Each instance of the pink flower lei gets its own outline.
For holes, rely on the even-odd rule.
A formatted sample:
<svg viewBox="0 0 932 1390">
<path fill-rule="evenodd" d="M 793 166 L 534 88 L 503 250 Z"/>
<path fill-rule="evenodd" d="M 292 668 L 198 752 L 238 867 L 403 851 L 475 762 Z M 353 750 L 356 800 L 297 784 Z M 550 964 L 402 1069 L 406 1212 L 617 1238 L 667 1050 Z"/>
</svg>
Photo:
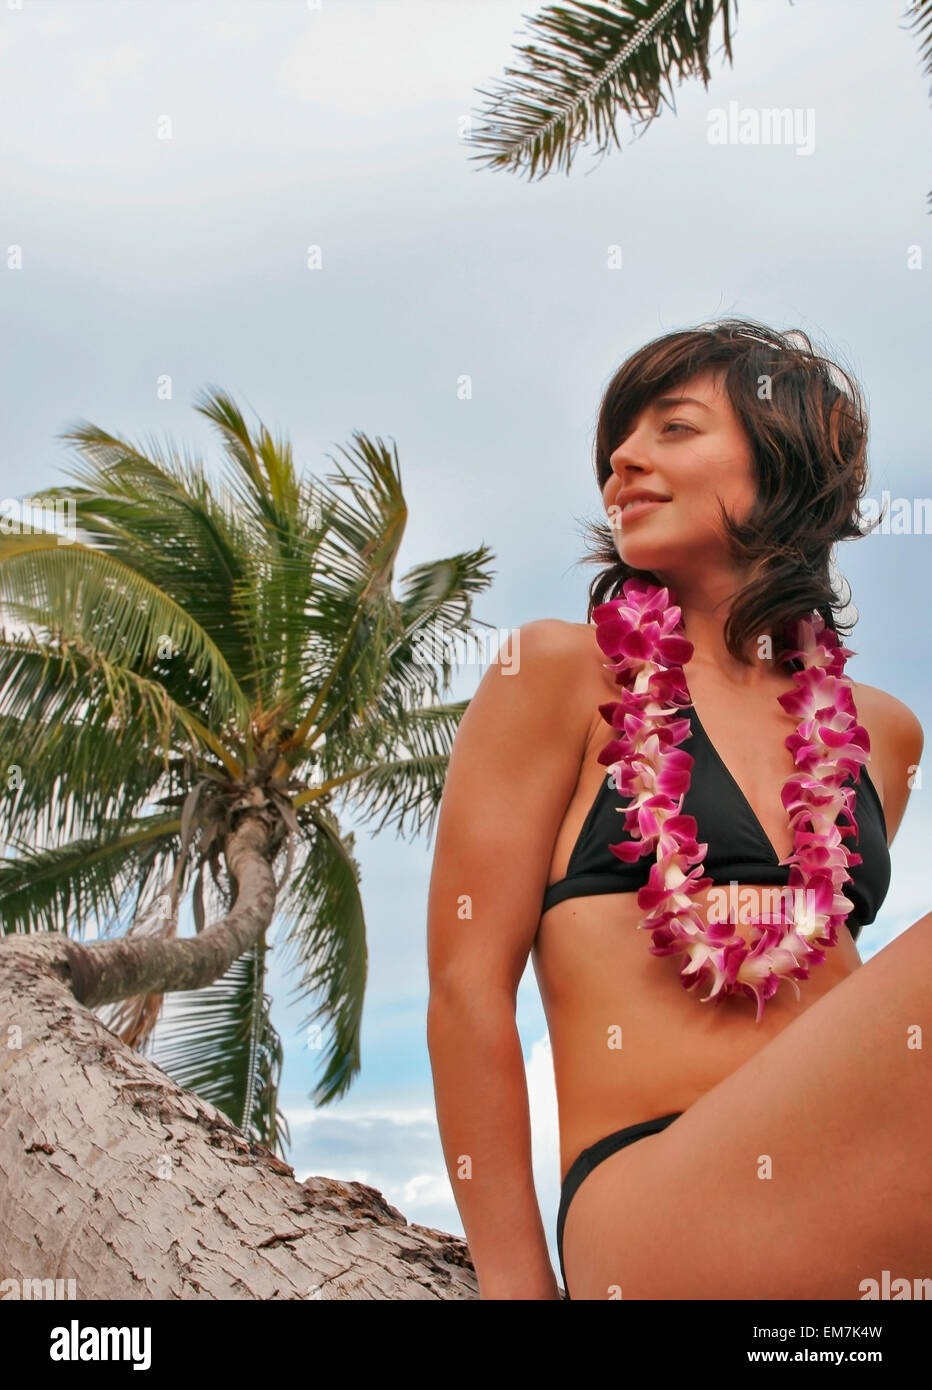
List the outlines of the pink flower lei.
<svg viewBox="0 0 932 1390">
<path fill-rule="evenodd" d="M 862 857 L 845 849 L 843 837 L 857 834 L 854 786 L 841 786 L 847 775 L 857 780 L 870 752 L 867 731 L 859 724 L 845 662 L 852 652 L 841 645 L 816 610 L 797 621 L 795 647 L 784 659 L 801 659 L 804 669 L 793 674 L 796 689 L 777 697 L 784 709 L 799 720 L 797 731 L 785 739 L 799 771 L 787 779 L 781 793 L 794 833 L 794 852 L 780 864 L 791 867 L 777 916 L 753 917 L 749 942 L 736 933 L 732 921 L 705 924 L 691 901 L 714 881 L 700 876 L 708 845 L 696 843 L 696 818 L 681 813 L 694 758 L 676 747 L 691 734 L 690 721 L 679 713 L 692 703 L 682 667 L 694 654 L 670 590 L 632 577 L 623 586 L 623 596 L 593 608 L 597 640 L 624 691 L 620 700 L 599 706 L 601 715 L 619 734 L 600 753 L 598 761 L 612 769 L 617 790 L 633 799 L 625 809 L 624 830 L 636 838 L 608 847 L 626 864 L 655 851 L 656 859 L 636 901 L 646 914 L 638 926 L 652 933 L 651 954 L 688 956 L 680 976 L 687 990 L 709 982 L 711 987 L 703 1002 L 743 991 L 757 1001 L 756 1022 L 783 979 L 788 979 L 799 997 L 797 980 L 808 978 L 810 966 L 821 964 L 853 905 L 841 890 Z"/>
</svg>

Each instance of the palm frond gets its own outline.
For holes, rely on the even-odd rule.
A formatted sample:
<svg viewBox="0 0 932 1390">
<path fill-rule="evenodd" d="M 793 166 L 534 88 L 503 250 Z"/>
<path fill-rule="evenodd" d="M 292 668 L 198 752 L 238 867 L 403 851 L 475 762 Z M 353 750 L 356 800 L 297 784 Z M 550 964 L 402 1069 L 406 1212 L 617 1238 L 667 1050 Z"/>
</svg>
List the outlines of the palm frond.
<svg viewBox="0 0 932 1390">
<path fill-rule="evenodd" d="M 932 79 L 932 0 L 912 0 L 906 10 L 907 28 L 913 29 L 919 39 L 920 47 L 920 60 L 924 74 Z M 927 195 L 927 213 L 932 215 L 932 190 Z M 932 83 L 930 83 L 928 96 L 932 99 Z"/>
<path fill-rule="evenodd" d="M 442 796 L 455 734 L 469 702 L 465 700 L 440 706 L 428 706 L 413 710 L 380 725 L 369 724 L 366 731 L 378 753 L 372 755 L 371 766 L 346 784 L 347 797 L 355 815 L 366 820 L 382 815 L 373 832 L 379 834 L 387 825 L 394 825 L 400 834 L 410 829 L 418 833 L 425 829 L 431 836 Z M 299 809 L 311 802 L 316 793 L 312 791 L 295 795 L 294 804 Z M 358 749 L 361 759 L 366 756 L 366 748 Z"/>
<path fill-rule="evenodd" d="M 247 558 L 255 540 L 237 516 L 231 495 L 208 480 L 203 465 L 179 452 L 170 442 L 163 447 L 156 439 L 147 442 L 144 452 L 134 444 L 84 420 L 60 436 L 77 450 L 81 460 L 71 473 L 83 486 L 57 488 L 47 494 L 50 501 L 66 500 L 74 509 L 76 529 L 91 545 L 104 549 L 126 564 L 140 570 L 186 610 L 213 639 L 242 687 L 246 688 L 256 656 L 254 637 L 239 614 L 235 594 L 248 583 Z"/>
<path fill-rule="evenodd" d="M 160 684 L 112 662 L 96 650 L 64 638 L 50 644 L 31 637 L 7 637 L 0 632 L 0 766 L 19 768 L 18 785 L 11 788 L 6 808 L 8 823 L 16 833 L 33 840 L 82 834 L 101 819 L 136 814 L 146 802 L 173 790 L 174 774 L 191 776 L 199 766 L 222 766 L 224 748 L 195 717 L 175 704 Z"/>
<path fill-rule="evenodd" d="M 180 818 L 165 812 L 131 821 L 103 823 L 97 835 L 60 846 L 37 848 L 14 841 L 15 857 L 0 859 L 0 919 L 4 933 L 46 931 L 57 931 L 79 936 L 93 922 L 102 936 L 119 920 L 134 914 L 154 879 L 168 871 L 178 844 Z"/>
<path fill-rule="evenodd" d="M 254 433 L 250 431 L 239 408 L 227 393 L 215 386 L 201 393 L 197 409 L 218 428 L 224 448 L 233 465 L 231 486 L 252 539 L 247 551 L 248 573 L 236 593 L 256 637 L 257 650 L 266 656 L 261 668 L 262 701 L 266 706 L 279 705 L 290 708 L 307 665 L 308 619 L 326 562 L 320 551 L 330 523 L 330 505 L 321 489 L 297 477 L 290 443 L 285 438 L 275 438 L 260 421 Z"/>
<path fill-rule="evenodd" d="M 924 74 L 932 79 L 932 0 L 913 0 L 908 6 L 904 17 L 907 21 L 906 28 L 913 30 L 919 40 L 920 50 L 920 60 Z M 932 84 L 930 84 L 929 96 L 932 100 Z"/>
<path fill-rule="evenodd" d="M 721 16 L 723 50 L 730 63 L 733 0 L 569 0 L 562 4 L 549 4 L 529 20 L 532 41 L 518 47 L 525 68 L 505 67 L 507 80 L 494 92 L 479 91 L 490 100 L 470 141 L 485 152 L 472 157 L 492 167 L 527 171 L 530 178 L 545 176 L 555 166 L 569 172 L 577 145 L 593 135 L 599 154 L 620 143 L 614 121 L 621 110 L 644 128 L 659 114 L 663 103 L 673 106 L 673 77 L 699 76 L 707 88 L 710 78 L 708 58 L 713 22 Z"/>
<path fill-rule="evenodd" d="M 310 703 L 303 713 L 293 740 L 298 747 L 313 729 L 327 729 L 334 710 L 348 720 L 357 719 L 370 704 L 386 670 L 386 648 L 402 630 L 398 602 L 391 591 L 391 582 L 407 519 L 407 509 L 401 486 L 398 452 L 357 432 L 353 448 L 340 450 L 359 470 L 355 475 L 334 458 L 338 470 L 320 485 L 328 520 L 321 550 L 322 560 L 314 588 L 313 609 L 307 616 L 308 642 L 305 657 L 307 676 L 300 691 Z"/>
<path fill-rule="evenodd" d="M 283 1055 L 281 1041 L 271 1022 L 269 996 L 265 993 L 266 945 L 262 940 L 236 960 L 225 975 L 206 988 L 188 993 L 169 995 L 152 1040 L 152 1058 L 175 1081 L 223 1111 L 248 1136 L 284 1153 L 284 1143 L 289 1142 L 288 1128 L 277 1102 Z"/>
<path fill-rule="evenodd" d="M 301 980 L 297 994 L 318 996 L 319 1003 L 305 1022 L 313 1048 L 324 1051 L 324 1068 L 311 1099 L 321 1106 L 345 1094 L 360 1068 L 360 1035 L 367 966 L 365 918 L 359 888 L 359 866 L 353 854 L 353 833 L 341 834 L 338 822 L 319 801 L 305 807 L 300 819 L 306 838 L 303 856 L 284 892 L 281 910 L 289 925 L 284 943 L 290 961 L 296 951 L 300 962 Z"/>
<path fill-rule="evenodd" d="M 259 444 L 253 439 L 242 413 L 230 395 L 221 388 L 211 385 L 196 396 L 195 408 L 218 428 L 226 454 L 237 467 L 233 479 L 233 488 L 248 514 L 273 535 L 287 531 L 294 523 L 299 490 L 290 447 L 287 443 L 276 444 L 261 423 Z"/>
<path fill-rule="evenodd" d="M 437 705 L 436 700 L 449 689 L 454 665 L 466 658 L 479 629 L 491 626 L 472 618 L 472 598 L 492 582 L 487 563 L 492 553 L 485 547 L 415 567 L 401 580 L 396 620 L 385 644 L 379 677 L 372 682 L 367 703 L 363 697 L 363 682 L 358 683 L 353 708 L 335 703 L 327 708 L 317 726 L 326 736 L 310 756 L 293 763 L 294 775 L 314 787 L 345 784 L 352 800 L 362 796 L 370 810 L 384 813 L 379 829 L 391 821 L 402 830 L 409 813 L 419 828 L 431 829 L 442 786 L 452 740 L 466 704 Z M 316 794 L 299 795 L 295 804 L 303 804 Z M 424 744 L 425 729 L 431 733 L 429 747 Z M 403 798 L 412 797 L 406 810 Z"/>
<path fill-rule="evenodd" d="M 435 701 L 449 690 L 458 654 L 466 655 L 467 648 L 477 635 L 476 629 L 489 626 L 473 617 L 473 598 L 490 586 L 495 573 L 486 567 L 495 554 L 484 544 L 475 550 L 457 554 L 440 561 L 428 562 L 414 567 L 403 576 L 399 584 L 400 632 L 387 652 L 388 664 L 385 683 L 388 700 L 407 697 L 414 703 L 423 703 L 422 694 L 427 690 Z"/>
<path fill-rule="evenodd" d="M 246 722 L 249 704 L 223 656 L 207 632 L 181 607 L 143 574 L 106 553 L 77 543 L 63 546 L 50 534 L 0 536 L 0 608 L 15 621 L 40 629 L 53 637 L 66 636 L 101 654 L 107 661 L 151 677 L 159 664 L 179 659 L 203 694 L 201 698 L 217 707 L 216 723 L 233 715 Z"/>
</svg>

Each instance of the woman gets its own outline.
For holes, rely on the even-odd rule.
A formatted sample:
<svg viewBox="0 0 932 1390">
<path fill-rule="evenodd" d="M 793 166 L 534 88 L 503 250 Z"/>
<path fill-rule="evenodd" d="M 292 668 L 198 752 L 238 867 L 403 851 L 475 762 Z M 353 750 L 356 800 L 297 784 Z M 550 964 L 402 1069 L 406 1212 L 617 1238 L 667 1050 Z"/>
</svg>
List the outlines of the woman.
<svg viewBox="0 0 932 1390">
<path fill-rule="evenodd" d="M 541 619 L 519 629 L 506 661 L 490 665 L 458 729 L 443 797 L 429 894 L 429 1043 L 441 1140 L 483 1299 L 559 1299 L 533 1182 L 524 1062 L 515 1022 L 515 993 L 531 953 L 548 1022 L 558 1096 L 562 1189 L 557 1235 L 564 1286 L 573 1299 L 860 1299 L 862 1280 L 930 1275 L 929 1048 L 932 912 L 863 964 L 854 942 L 879 909 L 889 885 L 889 847 L 903 816 L 924 739 L 917 717 L 893 695 L 849 680 L 831 573 L 833 542 L 862 535 L 858 503 L 866 486 L 866 422 L 857 386 L 799 335 L 783 336 L 752 322 L 729 321 L 659 338 L 633 355 L 608 384 L 597 425 L 596 466 L 606 516 L 586 624 Z"/>
</svg>

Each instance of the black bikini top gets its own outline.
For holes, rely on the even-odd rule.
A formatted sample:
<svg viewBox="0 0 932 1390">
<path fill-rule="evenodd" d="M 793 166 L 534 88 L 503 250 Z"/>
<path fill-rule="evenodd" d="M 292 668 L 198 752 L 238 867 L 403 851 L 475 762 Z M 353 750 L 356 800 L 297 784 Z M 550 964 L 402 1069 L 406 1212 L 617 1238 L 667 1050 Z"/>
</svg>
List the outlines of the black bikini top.
<svg viewBox="0 0 932 1390">
<path fill-rule="evenodd" d="M 682 813 L 696 818 L 698 842 L 708 846 L 701 873 L 718 884 L 788 885 L 790 869 L 780 861 L 749 803 L 709 739 L 692 705 L 679 712 L 691 722 L 691 735 L 681 746 L 694 757 L 690 787 L 683 800 Z M 635 892 L 646 883 L 654 858 L 648 855 L 629 865 L 618 859 L 607 847 L 634 838 L 624 830 L 624 817 L 618 812 L 629 804 L 630 797 L 621 795 L 607 774 L 585 820 L 568 864 L 566 877 L 546 887 L 542 911 L 565 899 L 608 893 Z M 846 848 L 861 855 L 862 863 L 849 867 L 852 878 L 841 890 L 854 905 L 846 922 L 853 939 L 863 925 L 873 922 L 890 886 L 891 866 L 883 805 L 865 766 L 860 769 L 853 812 L 859 835 L 845 837 Z"/>
</svg>

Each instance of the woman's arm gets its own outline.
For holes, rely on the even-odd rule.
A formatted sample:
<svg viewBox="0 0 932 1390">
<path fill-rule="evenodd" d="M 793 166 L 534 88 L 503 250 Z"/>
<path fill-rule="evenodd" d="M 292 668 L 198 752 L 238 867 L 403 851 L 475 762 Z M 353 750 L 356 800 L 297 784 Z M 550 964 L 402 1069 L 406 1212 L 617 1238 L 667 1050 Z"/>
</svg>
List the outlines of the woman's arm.
<svg viewBox="0 0 932 1390">
<path fill-rule="evenodd" d="M 536 934 L 555 837 L 576 784 L 591 711 L 575 696 L 590 676 L 579 668 L 583 646 L 571 624 L 543 619 L 519 628 L 506 655 L 515 668 L 497 660 L 487 671 L 460 724 L 452 752 L 439 817 L 428 904 L 428 957 L 430 992 L 427 1032 L 438 1120 L 446 1164 L 484 1299 L 554 1299 L 559 1297 L 533 1181 L 528 1099 L 524 1063 L 515 1020 L 515 997 Z"/>
</svg>

